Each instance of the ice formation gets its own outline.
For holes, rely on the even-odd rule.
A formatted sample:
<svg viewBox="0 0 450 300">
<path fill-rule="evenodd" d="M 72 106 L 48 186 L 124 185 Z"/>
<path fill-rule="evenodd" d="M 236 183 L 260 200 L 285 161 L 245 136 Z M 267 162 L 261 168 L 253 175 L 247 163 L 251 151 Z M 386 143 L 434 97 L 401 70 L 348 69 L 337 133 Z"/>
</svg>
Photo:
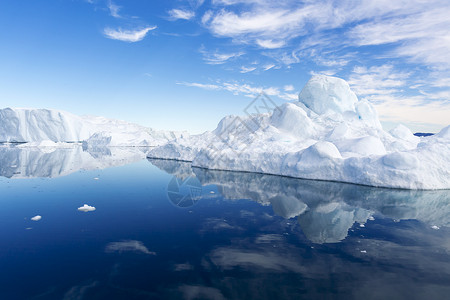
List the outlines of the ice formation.
<svg viewBox="0 0 450 300">
<path fill-rule="evenodd" d="M 374 107 L 367 100 L 359 100 L 344 80 L 327 76 L 314 76 L 309 81 L 299 95 L 298 101 L 286 103 L 269 113 L 242 117 L 229 116 L 222 119 L 214 131 L 198 135 L 180 137 L 150 151 L 148 157 L 191 161 L 193 166 L 212 169 L 243 171 L 282 175 L 300 178 L 346 182 L 381 187 L 412 189 L 450 189 L 450 125 L 434 136 L 420 138 L 413 135 L 409 129 L 401 124 L 389 132 L 383 131 Z"/>
<path fill-rule="evenodd" d="M 86 212 L 95 211 L 96 209 L 95 207 L 87 205 L 88 204 L 84 204 L 83 206 L 78 208 L 78 211 Z"/>
<path fill-rule="evenodd" d="M 42 219 L 42 216 L 38 215 L 35 216 L 30 219 L 33 221 L 38 221 Z"/>
<path fill-rule="evenodd" d="M 0 142 L 26 143 L 22 147 L 67 147 L 69 143 L 84 142 L 84 147 L 102 147 L 107 146 L 111 147 L 120 146 L 157 146 L 182 135 L 181 133 L 166 131 L 156 131 L 139 125 L 118 120 L 107 119 L 103 117 L 83 116 L 77 116 L 67 112 L 55 110 L 42 109 L 5 108 L 0 110 Z"/>
</svg>

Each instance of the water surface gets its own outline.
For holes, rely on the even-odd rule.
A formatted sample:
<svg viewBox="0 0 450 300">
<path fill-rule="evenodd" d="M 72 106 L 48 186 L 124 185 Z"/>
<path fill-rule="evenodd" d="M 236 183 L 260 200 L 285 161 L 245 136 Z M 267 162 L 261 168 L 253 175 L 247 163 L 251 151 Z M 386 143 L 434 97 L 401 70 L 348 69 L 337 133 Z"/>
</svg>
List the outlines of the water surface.
<svg viewBox="0 0 450 300">
<path fill-rule="evenodd" d="M 415 191 L 384 189 L 329 182 L 304 180 L 259 174 L 216 171 L 193 168 L 187 163 L 163 160 L 145 160 L 145 149 L 119 148 L 84 151 L 80 148 L 68 149 L 22 149 L 15 147 L 0 147 L 0 206 L 0 299 L 291 299 L 308 298 L 331 299 L 446 299 L 450 292 L 450 191 Z M 76 210 L 85 203 L 97 209 L 90 213 Z M 43 216 L 38 222 L 30 220 L 37 215 Z"/>
</svg>

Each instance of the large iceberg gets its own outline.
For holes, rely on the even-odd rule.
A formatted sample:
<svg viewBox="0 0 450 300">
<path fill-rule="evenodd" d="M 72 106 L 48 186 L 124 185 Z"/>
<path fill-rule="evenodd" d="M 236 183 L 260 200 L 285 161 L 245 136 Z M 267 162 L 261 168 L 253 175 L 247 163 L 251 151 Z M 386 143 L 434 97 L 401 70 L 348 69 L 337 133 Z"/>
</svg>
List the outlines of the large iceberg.
<svg viewBox="0 0 450 300">
<path fill-rule="evenodd" d="M 243 117 L 229 116 L 222 119 L 215 130 L 198 135 L 180 137 L 150 151 L 148 157 L 191 161 L 193 166 L 212 169 L 254 172 L 288 176 L 300 178 L 346 182 L 381 187 L 412 189 L 450 189 L 450 125 L 434 136 L 417 138 L 402 124 L 389 132 L 383 131 L 374 107 L 367 100 L 359 100 L 344 80 L 327 76 L 314 76 L 309 81 L 299 95 L 298 101 L 286 103 L 276 108 L 271 112 Z"/>
<path fill-rule="evenodd" d="M 23 143 L 27 143 L 27 146 L 40 147 L 53 146 L 66 146 L 60 143 L 84 142 L 85 147 L 95 147 L 140 146 L 156 146 L 164 144 L 168 141 L 186 134 L 184 133 L 165 131 L 157 131 L 135 124 L 123 121 L 91 116 L 78 116 L 67 112 L 48 109 L 5 108 L 0 110 L 0 142 Z"/>
</svg>

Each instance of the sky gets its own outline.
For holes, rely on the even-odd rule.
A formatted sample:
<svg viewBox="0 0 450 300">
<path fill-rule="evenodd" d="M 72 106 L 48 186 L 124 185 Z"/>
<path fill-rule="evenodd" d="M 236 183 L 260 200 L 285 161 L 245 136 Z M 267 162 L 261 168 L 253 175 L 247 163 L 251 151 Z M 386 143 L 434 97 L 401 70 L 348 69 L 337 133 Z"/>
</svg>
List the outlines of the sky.
<svg viewBox="0 0 450 300">
<path fill-rule="evenodd" d="M 0 1 L 0 107 L 23 107 L 60 109 L 81 115 L 96 115 L 125 120 L 157 129 L 184 130 L 196 133 L 214 129 L 221 118 L 229 114 L 244 115 L 244 109 L 260 92 L 264 92 L 277 104 L 294 100 L 312 75 L 321 74 L 336 76 L 347 80 L 360 99 L 368 99 L 376 108 L 386 130 L 401 122 L 414 131 L 436 132 L 450 123 L 450 0 L 361 0 L 357 1 L 231 0 L 113 0 L 22 0 L 24 1 Z"/>
</svg>

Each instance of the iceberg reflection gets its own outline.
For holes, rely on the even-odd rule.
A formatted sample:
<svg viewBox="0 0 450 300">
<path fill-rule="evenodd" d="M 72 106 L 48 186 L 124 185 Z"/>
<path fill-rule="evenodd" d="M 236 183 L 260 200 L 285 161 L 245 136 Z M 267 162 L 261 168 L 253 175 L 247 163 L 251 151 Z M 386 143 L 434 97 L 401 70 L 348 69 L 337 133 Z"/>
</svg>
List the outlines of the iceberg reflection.
<svg viewBox="0 0 450 300">
<path fill-rule="evenodd" d="M 14 146 L 4 145 L 0 147 L 0 176 L 11 178 L 31 178 L 38 177 L 51 178 L 65 176 L 80 170 L 85 170 L 102 169 L 110 167 L 124 165 L 144 159 L 147 151 L 147 148 L 118 148 L 84 149 L 79 145 L 74 145 L 69 148 L 35 147 L 26 148 Z"/>
<path fill-rule="evenodd" d="M 210 170 L 190 167 L 190 163 L 171 160 L 148 159 L 151 163 L 162 170 L 179 178 L 186 178 L 194 174 L 203 186 L 210 185 L 215 185 L 222 196 L 227 199 L 249 199 L 264 205 L 271 205 L 275 214 L 285 218 L 297 217 L 299 225 L 307 238 L 315 243 L 333 243 L 341 241 L 347 237 L 349 229 L 356 223 L 365 224 L 375 213 L 395 220 L 414 219 L 432 226 L 450 226 L 450 192 L 445 190 L 426 191 L 390 189 L 380 188 L 333 182 L 306 180 L 261 174 L 251 173 Z"/>
</svg>

